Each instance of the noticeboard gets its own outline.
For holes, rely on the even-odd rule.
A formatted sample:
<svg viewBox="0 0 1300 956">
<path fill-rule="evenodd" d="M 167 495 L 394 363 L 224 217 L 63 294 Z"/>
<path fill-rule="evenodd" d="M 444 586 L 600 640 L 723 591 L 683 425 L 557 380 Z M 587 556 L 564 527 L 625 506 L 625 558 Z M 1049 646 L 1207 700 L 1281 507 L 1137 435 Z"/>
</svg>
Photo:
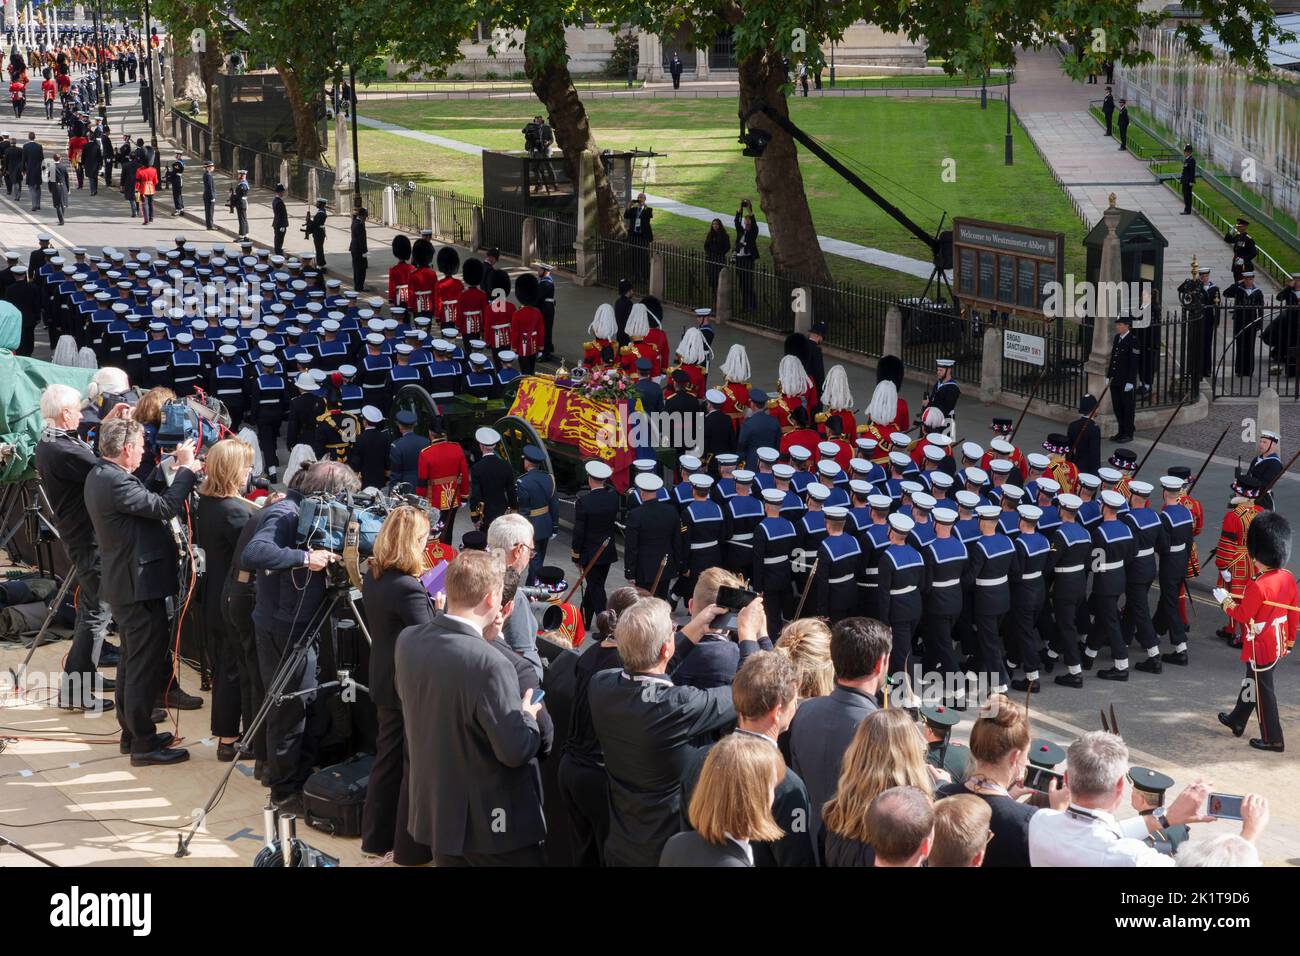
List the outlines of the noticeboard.
<svg viewBox="0 0 1300 956">
<path fill-rule="evenodd" d="M 1062 233 L 957 217 L 953 223 L 953 284 L 958 297 L 966 304 L 986 307 L 1003 311 L 1042 316 L 1047 284 L 1060 280 L 1064 270 L 1064 237 Z"/>
</svg>

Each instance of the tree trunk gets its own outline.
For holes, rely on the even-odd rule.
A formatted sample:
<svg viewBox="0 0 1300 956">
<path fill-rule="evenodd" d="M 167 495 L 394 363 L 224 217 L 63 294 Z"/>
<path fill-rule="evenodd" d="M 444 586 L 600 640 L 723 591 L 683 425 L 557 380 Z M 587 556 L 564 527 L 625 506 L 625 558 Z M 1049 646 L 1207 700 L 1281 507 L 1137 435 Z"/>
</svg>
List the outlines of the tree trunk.
<svg viewBox="0 0 1300 956">
<path fill-rule="evenodd" d="M 319 135 L 316 119 L 316 95 L 305 99 L 301 81 L 296 72 L 284 62 L 277 62 L 276 67 L 285 85 L 286 95 L 290 102 L 297 143 L 297 155 L 302 162 L 318 163 L 323 153 L 323 148 Z"/>
<path fill-rule="evenodd" d="M 763 213 L 770 231 L 770 248 L 777 271 L 812 281 L 828 282 L 830 274 L 818 241 L 799 166 L 795 142 L 788 134 L 761 113 L 750 118 L 749 126 L 771 133 L 772 138 L 761 157 L 755 159 L 755 180 Z M 739 63 L 739 104 L 742 117 L 759 99 L 782 116 L 788 116 L 788 102 L 781 88 L 787 77 L 779 55 L 769 50 L 766 55 L 754 55 Z"/>
<path fill-rule="evenodd" d="M 574 85 L 564 56 L 543 58 L 530 45 L 538 45 L 538 38 L 530 25 L 525 46 L 525 68 L 536 96 L 546 108 L 557 145 L 562 152 L 570 179 L 575 185 L 581 182 L 581 156 L 585 150 L 598 157 L 600 151 L 591 129 L 584 106 Z M 597 160 L 594 164 L 597 207 L 597 226 L 601 236 L 620 239 L 626 234 L 622 211 L 603 164 Z M 562 34 L 558 37 L 558 48 L 563 51 L 564 41 Z M 547 38 L 553 45 L 557 38 Z"/>
</svg>

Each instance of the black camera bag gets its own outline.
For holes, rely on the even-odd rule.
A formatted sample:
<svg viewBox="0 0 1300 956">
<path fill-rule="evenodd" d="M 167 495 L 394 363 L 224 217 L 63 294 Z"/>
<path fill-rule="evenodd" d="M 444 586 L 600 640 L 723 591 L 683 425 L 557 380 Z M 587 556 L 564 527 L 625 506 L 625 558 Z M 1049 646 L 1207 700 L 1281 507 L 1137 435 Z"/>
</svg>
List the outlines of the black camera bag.
<svg viewBox="0 0 1300 956">
<path fill-rule="evenodd" d="M 304 818 L 309 826 L 335 836 L 356 837 L 361 835 L 363 809 L 366 797 L 369 776 L 374 758 L 372 754 L 358 753 L 338 764 L 324 768 L 308 778 L 303 789 Z"/>
</svg>

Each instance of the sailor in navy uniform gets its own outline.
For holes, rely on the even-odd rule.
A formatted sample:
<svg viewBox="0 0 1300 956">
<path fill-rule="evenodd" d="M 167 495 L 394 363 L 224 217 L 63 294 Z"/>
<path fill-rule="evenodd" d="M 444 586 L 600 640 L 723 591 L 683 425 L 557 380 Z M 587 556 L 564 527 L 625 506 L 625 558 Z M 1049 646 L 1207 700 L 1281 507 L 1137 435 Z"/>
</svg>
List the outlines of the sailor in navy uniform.
<svg viewBox="0 0 1300 956">
<path fill-rule="evenodd" d="M 831 493 L 825 501 L 825 507 L 843 507 L 847 509 L 849 505 L 849 497 L 846 487 L 840 487 L 838 482 L 843 481 L 847 486 L 847 480 L 843 471 L 833 459 L 823 459 L 817 463 L 817 479 Z"/>
<path fill-rule="evenodd" d="M 642 504 L 645 499 L 636 483 L 635 478 L 643 474 L 652 475 L 659 478 L 659 463 L 657 458 L 637 457 L 632 464 L 632 472 L 634 476 L 624 501 L 624 511 L 625 517 Z M 676 505 L 672 500 L 670 490 L 663 485 L 661 477 L 654 500 L 661 502 L 666 502 L 676 509 Z M 674 511 L 674 527 L 677 523 L 676 518 L 678 512 Z"/>
<path fill-rule="evenodd" d="M 963 489 L 954 494 L 953 499 L 958 511 L 958 518 L 954 525 L 954 536 L 958 537 L 967 546 L 976 538 L 980 536 L 980 532 L 978 519 L 975 515 L 975 509 L 982 503 L 978 495 L 971 491 Z"/>
<path fill-rule="evenodd" d="M 1092 529 L 1094 553 L 1091 568 L 1093 576 L 1092 595 L 1093 626 L 1090 632 L 1083 662 L 1084 670 L 1090 670 L 1102 643 L 1110 643 L 1115 666 L 1098 672 L 1097 676 L 1107 680 L 1128 681 L 1128 649 L 1122 635 L 1118 602 L 1126 590 L 1126 566 L 1134 559 L 1136 544 L 1132 529 L 1118 517 L 1126 500 L 1116 491 L 1107 489 L 1101 492 L 1102 519 Z"/>
<path fill-rule="evenodd" d="M 146 376 L 144 381 L 149 387 L 168 386 L 171 366 L 171 354 L 175 349 L 169 337 L 166 323 L 159 321 L 152 321 L 149 326 L 151 338 L 145 347 Z"/>
<path fill-rule="evenodd" d="M 523 453 L 525 473 L 516 481 L 516 491 L 519 511 L 528 518 L 533 527 L 534 537 L 534 551 L 529 563 L 528 584 L 535 583 L 544 563 L 549 542 L 558 529 L 559 511 L 554 478 L 540 467 L 546 460 L 546 455 L 541 448 L 531 444 L 524 447 Z"/>
<path fill-rule="evenodd" d="M 846 528 L 850 533 L 860 537 L 872 523 L 871 512 L 868 499 L 872 493 L 870 484 L 861 478 L 854 478 L 849 482 L 850 500 Z"/>
<path fill-rule="evenodd" d="M 668 501 L 662 478 L 655 474 L 641 473 L 636 476 L 634 483 L 639 502 L 627 515 L 624 528 L 624 545 L 625 577 L 629 582 L 648 591 L 659 580 L 654 595 L 667 600 L 670 585 L 676 578 L 676 538 L 680 531 L 680 515 L 675 505 Z"/>
<path fill-rule="evenodd" d="M 794 470 L 791 480 L 791 485 L 797 495 L 802 497 L 806 494 L 807 486 L 815 480 L 816 476 L 810 468 L 812 452 L 804 446 L 798 444 L 789 446 L 788 455 L 790 463 Z"/>
<path fill-rule="evenodd" d="M 283 377 L 275 372 L 279 362 L 274 356 L 264 355 L 259 359 L 261 372 L 253 381 L 251 387 L 251 406 L 257 428 L 259 446 L 262 453 L 267 476 L 273 480 L 278 476 L 278 446 L 280 425 L 286 414 L 288 406 L 288 394 Z"/>
<path fill-rule="evenodd" d="M 1013 583 L 1013 599 L 1010 614 L 1010 630 L 1015 639 L 1015 653 L 1024 670 L 1024 677 L 1013 679 L 1011 686 L 1014 691 L 1037 693 L 1039 689 L 1041 636 L 1038 630 L 1038 623 L 1047 600 L 1047 584 L 1045 573 L 1051 559 L 1051 546 L 1048 540 L 1036 527 L 1043 513 L 1037 506 L 1025 504 L 1017 509 L 1019 525 L 1013 544 L 1013 562 L 1010 576 Z"/>
<path fill-rule="evenodd" d="M 399 395 L 402 389 L 409 385 L 426 385 L 425 379 L 419 368 L 410 364 L 410 358 L 414 350 L 413 346 L 404 342 L 396 345 L 392 356 L 393 362 L 389 371 L 389 390 L 393 400 Z"/>
<path fill-rule="evenodd" d="M 754 485 L 754 474 L 746 470 L 737 470 L 731 479 L 719 479 L 733 481 L 734 494 L 720 502 L 723 511 L 724 521 L 725 558 L 723 566 L 743 577 L 748 576 L 753 566 L 753 546 L 754 530 L 763 518 L 764 513 L 763 506 L 753 493 Z"/>
<path fill-rule="evenodd" d="M 511 350 L 503 350 L 496 355 L 500 366 L 496 373 L 498 385 L 503 391 L 521 378 L 521 372 L 515 365 L 518 358 L 517 354 Z"/>
<path fill-rule="evenodd" d="M 1101 480 L 1099 476 L 1087 473 L 1079 473 L 1079 495 L 1081 502 L 1078 512 L 1078 521 L 1089 531 L 1101 521 L 1101 504 L 1099 498 L 1101 487 Z"/>
<path fill-rule="evenodd" d="M 1036 493 L 1033 499 L 1026 498 L 1026 502 L 1037 506 L 1042 513 L 1037 523 L 1037 531 L 1047 537 L 1060 525 L 1061 520 L 1058 506 L 1054 503 L 1061 490 L 1059 483 L 1054 479 L 1047 477 L 1041 477 L 1036 482 Z"/>
<path fill-rule="evenodd" d="M 1260 488 L 1270 488 L 1284 467 L 1280 457 L 1280 435 L 1271 430 L 1261 430 L 1259 437 L 1259 453 L 1252 460 L 1246 474 L 1260 482 Z M 1271 491 L 1260 494 L 1256 501 L 1257 507 L 1267 510 L 1273 510 L 1273 500 Z"/>
<path fill-rule="evenodd" d="M 962 611 L 962 574 L 967 558 L 967 546 L 953 533 L 958 511 L 945 507 L 936 507 L 932 512 L 936 536 L 920 551 L 926 566 L 927 589 L 924 605 L 922 635 L 924 649 L 923 667 L 926 672 L 957 674 L 960 662 L 953 641 L 953 634 Z M 955 706 L 964 706 L 965 688 L 959 681 L 954 690 Z"/>
<path fill-rule="evenodd" d="M 824 506 L 829 497 L 830 489 L 819 483 L 813 483 L 809 488 L 805 512 L 794 522 L 798 537 L 798 548 L 803 556 L 802 561 L 796 561 L 794 568 L 794 584 L 796 591 L 802 593 L 820 544 L 827 535 Z"/>
<path fill-rule="evenodd" d="M 1079 520 L 1078 515 L 1084 503 L 1077 495 L 1062 492 L 1057 499 L 1061 524 L 1047 536 L 1052 550 L 1048 571 L 1051 587 L 1051 601 L 1056 629 L 1047 652 L 1046 669 L 1050 671 L 1062 656 L 1067 666 L 1067 672 L 1054 677 L 1055 684 L 1076 688 L 1083 686 L 1080 652 L 1080 617 L 1087 622 L 1087 584 L 1088 571 L 1092 558 L 1092 536 Z"/>
<path fill-rule="evenodd" d="M 982 672 L 996 676 L 992 693 L 1005 693 L 1009 681 L 1004 662 L 1005 656 L 1001 634 L 1002 621 L 1010 608 L 1009 576 L 1014 558 L 1014 545 L 999 529 L 1000 509 L 995 505 L 981 505 L 976 509 L 981 535 L 970 544 L 969 559 L 963 575 L 963 585 L 972 588 L 972 622 L 979 649 L 979 667 Z"/>
<path fill-rule="evenodd" d="M 350 361 L 349 347 L 346 339 L 340 338 L 341 325 L 339 321 L 334 319 L 327 319 L 320 323 L 321 337 L 317 340 L 316 350 L 318 358 L 316 364 L 318 368 L 328 371 L 333 371 L 340 365 Z"/>
<path fill-rule="evenodd" d="M 453 359 L 454 348 L 450 342 L 440 339 L 433 342 L 434 359 L 425 369 L 430 395 L 437 402 L 442 403 L 452 398 L 461 386 L 461 364 Z"/>
<path fill-rule="evenodd" d="M 792 466 L 784 464 L 773 465 L 772 471 L 774 488 L 783 492 L 785 496 L 781 515 L 796 524 L 805 510 L 803 501 L 792 487 L 792 482 L 795 471 Z"/>
<path fill-rule="evenodd" d="M 886 480 L 888 476 L 886 471 L 882 466 L 871 461 L 876 452 L 878 445 L 875 439 L 865 438 L 858 438 L 855 442 L 855 461 L 860 459 L 867 462 L 867 471 L 859 476 L 873 485 L 878 485 Z"/>
<path fill-rule="evenodd" d="M 383 413 L 374 405 L 365 405 L 360 414 L 366 425 L 350 450 L 349 465 L 360 475 L 363 487 L 384 488 L 388 480 L 387 468 L 392 437 L 386 427 L 380 427 L 384 420 Z"/>
<path fill-rule="evenodd" d="M 1018 509 L 1025 499 L 1025 492 L 1021 487 L 1007 483 L 998 489 L 1001 493 L 999 501 L 1002 510 L 999 519 L 1000 529 L 1002 533 L 1013 540 L 1020 534 L 1020 517 Z"/>
<path fill-rule="evenodd" d="M 936 383 L 930 391 L 928 400 L 924 404 L 922 411 L 933 406 L 943 412 L 945 419 L 951 423 L 961 392 L 959 387 L 953 378 L 954 360 L 947 358 L 941 358 L 936 361 Z"/>
<path fill-rule="evenodd" d="M 685 509 L 695 497 L 694 488 L 690 480 L 692 475 L 701 472 L 703 465 L 700 458 L 694 455 L 687 454 L 678 456 L 678 469 L 682 479 L 672 488 L 671 498 L 679 509 Z"/>
<path fill-rule="evenodd" d="M 949 506 L 953 505 L 953 490 L 955 486 L 955 479 L 947 471 L 936 470 L 929 473 L 930 479 L 929 493 L 941 504 L 947 502 Z"/>
<path fill-rule="evenodd" d="M 1000 496 L 996 499 L 988 493 L 988 474 L 978 467 L 968 467 L 958 474 L 958 479 L 964 482 L 964 490 L 976 495 L 978 499 L 978 505 L 989 504 L 998 505 Z"/>
<path fill-rule="evenodd" d="M 841 506 L 832 506 L 823 512 L 826 533 L 816 550 L 816 571 L 812 591 L 815 608 L 833 622 L 855 614 L 858 603 L 857 572 L 861 562 L 861 547 L 857 537 L 845 531 L 847 509 Z"/>
<path fill-rule="evenodd" d="M 366 335 L 366 354 L 362 357 L 359 369 L 360 385 L 366 402 L 384 412 L 391 407 L 389 384 L 389 375 L 392 365 L 392 359 L 383 352 L 383 335 L 372 332 Z"/>
<path fill-rule="evenodd" d="M 596 562 L 587 574 L 581 608 L 589 628 L 606 606 L 605 584 L 609 569 L 618 557 L 615 542 L 615 525 L 619 510 L 619 494 L 607 483 L 613 471 L 605 462 L 591 461 L 585 464 L 589 490 L 575 501 L 571 558 L 579 569 L 585 569 L 595 558 Z M 596 553 L 607 539 L 609 543 L 596 560 Z M 715 528 L 720 527 L 721 520 L 720 513 Z"/>
<path fill-rule="evenodd" d="M 114 302 L 111 307 L 114 317 L 107 327 L 104 334 L 108 363 L 115 367 L 124 368 L 123 338 L 128 328 L 127 319 L 131 306 L 125 302 Z M 52 339 L 57 345 L 58 335 L 63 331 L 50 322 L 49 330 Z"/>
<path fill-rule="evenodd" d="M 780 515 L 785 493 L 769 487 L 761 492 L 764 516 L 754 529 L 752 567 L 749 576 L 751 588 L 763 596 L 769 634 L 779 635 L 784 622 L 792 618 L 795 606 L 791 570 L 792 556 L 797 544 L 797 533 L 792 523 Z"/>
<path fill-rule="evenodd" d="M 146 382 L 145 369 L 145 350 L 149 338 L 147 330 L 143 326 L 144 316 L 136 312 L 129 312 L 126 318 L 127 328 L 121 336 L 122 367 L 132 382 Z"/>
<path fill-rule="evenodd" d="M 881 485 L 882 492 L 890 497 L 896 506 L 902 499 L 902 486 L 907 466 L 911 464 L 911 459 L 906 453 L 899 451 L 890 451 L 889 456 L 889 476 Z"/>
<path fill-rule="evenodd" d="M 360 419 L 363 408 L 366 403 L 364 393 L 360 386 L 354 382 L 357 372 L 356 366 L 347 364 L 339 367 L 336 373 L 342 380 L 338 387 L 337 404 L 343 411 Z"/>
<path fill-rule="evenodd" d="M 710 476 L 696 471 L 689 480 L 693 493 L 692 500 L 682 509 L 678 556 L 679 577 L 675 593 L 684 600 L 689 600 L 693 594 L 699 575 L 710 567 L 721 566 L 724 520 L 720 507 L 709 497 L 714 481 Z"/>
<path fill-rule="evenodd" d="M 877 581 L 879 597 L 885 610 L 884 620 L 890 625 L 893 637 L 888 673 L 910 675 L 914 640 L 923 610 L 923 593 L 926 587 L 925 563 L 920 553 L 906 542 L 915 522 L 905 515 L 894 514 L 889 517 L 889 542 L 879 555 Z"/>
<path fill-rule="evenodd" d="M 1125 609 L 1122 624 L 1122 632 L 1126 648 L 1135 639 L 1147 652 L 1147 658 L 1134 666 L 1137 670 L 1158 674 L 1162 672 L 1163 665 L 1160 656 L 1159 641 L 1153 627 L 1149 602 L 1151 586 L 1158 576 L 1157 555 L 1165 552 L 1168 545 L 1160 515 L 1148 506 L 1154 486 L 1141 480 L 1130 480 L 1128 487 L 1130 494 L 1130 509 L 1120 516 L 1133 532 L 1135 552 L 1133 559 L 1126 567 Z"/>
<path fill-rule="evenodd" d="M 183 332 L 175 337 L 175 348 L 171 354 L 170 387 L 177 397 L 182 398 L 192 395 L 197 387 L 201 387 L 204 380 L 204 372 L 199 355 L 191 349 L 192 338 L 191 334 Z"/>
<path fill-rule="evenodd" d="M 727 503 L 736 495 L 736 485 L 735 474 L 740 457 L 734 453 L 723 453 L 715 456 L 713 460 L 717 473 L 713 493 L 714 500 L 722 506 L 725 516 Z M 747 553 L 744 566 L 748 567 L 749 562 Z M 746 471 L 751 477 L 750 481 L 753 482 L 753 473 Z"/>
<path fill-rule="evenodd" d="M 489 368 L 487 356 L 477 351 L 470 354 L 464 381 L 463 393 L 485 400 L 494 397 L 497 388 L 496 377 Z"/>
<path fill-rule="evenodd" d="M 281 362 L 276 353 L 276 349 L 273 343 L 263 339 L 258 342 L 257 350 L 258 354 L 258 362 L 264 365 L 267 363 L 261 363 L 262 358 L 270 358 L 273 363 L 274 374 L 278 375 L 285 376 L 285 371 Z"/>
<path fill-rule="evenodd" d="M 888 519 L 893 503 L 888 495 L 877 492 L 868 496 L 868 503 L 871 510 L 871 524 L 859 536 L 861 556 L 858 572 L 859 614 L 869 617 L 880 618 L 886 613 L 887 603 L 878 588 L 878 567 L 880 556 L 889 543 L 889 530 Z"/>
<path fill-rule="evenodd" d="M 914 521 L 914 528 L 908 533 L 907 543 L 919 552 L 934 539 L 936 533 L 932 518 L 932 512 L 936 504 L 935 498 L 923 491 L 913 493 L 912 500 L 912 509 L 909 516 Z"/>
<path fill-rule="evenodd" d="M 1161 477 L 1163 504 L 1160 515 L 1164 533 L 1165 547 L 1159 554 L 1159 575 L 1160 591 L 1159 604 L 1154 625 L 1157 631 L 1168 630 L 1173 650 L 1162 655 L 1163 662 L 1184 666 L 1188 664 L 1187 645 L 1187 632 L 1180 613 L 1180 597 L 1188 572 L 1188 547 L 1194 540 L 1194 519 L 1189 507 L 1179 502 L 1186 481 L 1180 477 L 1166 475 Z"/>
</svg>

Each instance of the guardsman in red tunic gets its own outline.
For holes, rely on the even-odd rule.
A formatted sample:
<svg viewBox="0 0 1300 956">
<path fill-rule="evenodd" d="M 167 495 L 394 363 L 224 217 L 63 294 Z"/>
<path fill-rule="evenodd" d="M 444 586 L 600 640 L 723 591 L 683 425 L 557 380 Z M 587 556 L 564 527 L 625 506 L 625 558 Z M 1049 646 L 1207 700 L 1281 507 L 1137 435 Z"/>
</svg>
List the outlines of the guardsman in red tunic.
<svg viewBox="0 0 1300 956">
<path fill-rule="evenodd" d="M 1260 492 L 1257 479 L 1246 476 L 1232 483 L 1234 496 L 1230 503 L 1230 510 L 1225 514 L 1214 560 L 1223 586 L 1238 603 L 1243 599 L 1248 584 L 1256 574 L 1247 547 L 1247 533 L 1253 521 L 1260 512 L 1255 500 Z M 1228 625 L 1216 633 L 1234 646 L 1241 646 L 1242 636 L 1235 620 L 1230 615 Z"/>
<path fill-rule="evenodd" d="M 584 352 L 582 364 L 589 369 L 605 367 L 614 361 L 617 350 L 617 322 L 612 305 L 603 302 L 597 309 L 589 330 L 594 339 L 584 343 Z"/>
<path fill-rule="evenodd" d="M 459 255 L 453 246 L 446 245 L 438 250 L 436 259 L 437 269 L 444 276 L 435 284 L 434 295 L 434 313 L 437 323 L 444 327 L 454 326 L 464 334 L 458 310 L 460 297 L 464 289 L 464 284 L 454 274 L 460 265 Z"/>
<path fill-rule="evenodd" d="M 508 298 L 512 287 L 510 275 L 502 269 L 493 269 L 490 278 L 491 292 L 489 296 L 487 318 L 487 343 L 495 352 L 510 349 L 510 338 L 513 316 L 517 306 Z"/>
<path fill-rule="evenodd" d="M 443 542 L 438 537 L 432 537 L 427 543 L 425 549 L 426 560 L 431 568 L 435 567 L 439 564 L 452 561 L 456 556 L 457 552 L 452 546 Z M 441 523 L 439 522 L 438 527 L 434 529 L 435 533 L 440 533 Z"/>
<path fill-rule="evenodd" d="M 1250 745 L 1256 749 L 1283 753 L 1284 743 L 1273 679 L 1273 670 L 1294 647 L 1300 614 L 1297 610 L 1300 598 L 1295 579 L 1285 568 L 1290 556 L 1291 530 L 1285 517 L 1273 511 L 1259 513 L 1247 530 L 1247 547 L 1250 559 L 1258 572 L 1247 585 L 1240 600 L 1216 588 L 1215 596 L 1231 619 L 1245 634 L 1240 659 L 1247 664 L 1246 676 L 1233 711 L 1219 714 L 1217 719 L 1239 736 L 1244 733 L 1252 711 L 1258 712 L 1261 736 L 1250 740 Z"/>
<path fill-rule="evenodd" d="M 872 398 L 871 408 L 883 414 L 886 392 L 892 391 L 893 418 L 886 432 L 893 431 L 907 432 L 912 428 L 908 404 L 900 393 L 904 379 L 905 366 L 899 357 L 892 355 L 885 355 L 877 363 L 877 385 Z M 891 389 L 880 388 L 886 382 L 890 383 Z M 884 428 L 883 418 L 877 421 Z"/>
<path fill-rule="evenodd" d="M 672 357 L 667 336 L 662 327 L 660 319 L 651 308 L 650 313 L 650 329 L 645 338 L 646 344 L 656 350 L 658 354 L 658 367 L 665 370 L 669 365 Z"/>
<path fill-rule="evenodd" d="M 651 364 L 650 377 L 656 378 L 663 373 L 659 350 L 656 346 L 647 341 L 647 337 L 651 330 L 650 325 L 651 314 L 643 303 L 634 303 L 625 324 L 625 333 L 631 342 L 620 350 L 620 362 L 625 371 L 630 374 L 635 371 L 637 359 L 646 358 Z"/>
<path fill-rule="evenodd" d="M 410 303 L 408 307 L 417 315 L 429 316 L 433 315 L 434 293 L 438 279 L 431 266 L 434 255 L 434 248 L 432 242 L 422 237 L 412 244 L 412 256 L 413 266 L 410 281 Z"/>
<path fill-rule="evenodd" d="M 481 260 L 471 257 L 465 260 L 462 267 L 462 275 L 465 285 L 459 296 L 457 312 L 457 327 L 463 339 L 468 340 L 480 339 L 484 338 L 484 323 L 488 308 L 487 294 L 480 288 L 484 275 L 484 265 Z"/>
<path fill-rule="evenodd" d="M 515 293 L 521 305 L 512 315 L 510 323 L 510 348 L 518 355 L 521 371 L 526 375 L 534 374 L 538 355 L 542 349 L 545 333 L 544 318 L 538 306 L 541 297 L 540 280 L 534 273 L 525 273 L 518 277 L 515 284 Z"/>
<path fill-rule="evenodd" d="M 778 367 L 777 398 L 769 406 L 769 411 L 780 423 L 783 431 L 791 427 L 789 415 L 794 408 L 801 404 L 807 412 L 811 421 L 818 403 L 817 389 L 797 356 L 785 354 Z"/>
<path fill-rule="evenodd" d="M 689 390 L 697 397 L 702 398 L 707 388 L 707 365 L 709 357 L 709 350 L 703 335 L 698 327 L 691 327 L 686 330 L 676 352 L 679 362 L 678 368 L 685 372 L 690 381 Z M 672 388 L 665 386 L 665 398 L 671 397 Z M 671 383 L 671 370 L 669 370 L 669 382 Z"/>
<path fill-rule="evenodd" d="M 934 408 L 928 408 L 922 416 L 923 437 L 913 447 L 910 454 L 913 461 L 919 469 L 926 470 L 925 449 L 932 445 L 940 447 L 945 456 L 950 454 L 951 439 L 945 434 L 946 420 L 941 410 Z"/>
<path fill-rule="evenodd" d="M 1192 516 L 1193 526 L 1193 538 L 1188 549 L 1187 581 L 1199 577 L 1201 569 L 1195 538 L 1202 532 L 1204 524 L 1204 509 L 1202 503 L 1190 494 L 1191 475 L 1190 468 L 1183 466 L 1173 466 L 1167 469 L 1167 474 L 1182 479 L 1184 483 L 1184 489 L 1176 499 L 1176 503 L 1187 507 Z M 1187 593 L 1185 587 L 1179 602 L 1180 613 L 1185 628 L 1189 622 Z"/>
<path fill-rule="evenodd" d="M 456 513 L 463 499 L 468 497 L 470 490 L 470 475 L 466 457 L 460 443 L 446 440 L 441 421 L 435 423 L 432 443 L 422 450 L 418 458 L 418 492 L 429 500 L 432 507 L 440 512 L 442 525 L 441 540 L 449 544 L 453 539 L 453 527 Z"/>
<path fill-rule="evenodd" d="M 1065 458 L 1071 451 L 1071 443 L 1066 435 L 1059 433 L 1050 433 L 1041 445 L 1048 454 L 1050 464 L 1047 472 L 1061 487 L 1063 493 L 1075 494 L 1078 484 L 1078 469 L 1076 465 Z"/>
<path fill-rule="evenodd" d="M 746 409 L 750 406 L 750 387 L 749 382 L 751 371 L 747 352 L 744 346 L 738 343 L 732 345 L 725 360 L 719 367 L 725 382 L 719 389 L 725 399 L 722 409 L 732 421 L 737 431 L 744 422 Z"/>
<path fill-rule="evenodd" d="M 853 436 L 857 435 L 857 423 L 853 411 L 853 399 L 849 386 L 846 371 L 842 365 L 835 365 L 827 373 L 823 385 L 821 399 L 825 410 L 816 416 L 818 423 L 825 423 L 830 416 L 836 416 L 840 422 L 839 434 Z"/>
<path fill-rule="evenodd" d="M 1122 476 L 1115 489 L 1123 496 L 1128 497 L 1128 485 L 1137 468 L 1137 461 L 1136 452 L 1126 448 L 1116 448 L 1109 461 L 1110 465 L 1118 470 Z"/>
</svg>

